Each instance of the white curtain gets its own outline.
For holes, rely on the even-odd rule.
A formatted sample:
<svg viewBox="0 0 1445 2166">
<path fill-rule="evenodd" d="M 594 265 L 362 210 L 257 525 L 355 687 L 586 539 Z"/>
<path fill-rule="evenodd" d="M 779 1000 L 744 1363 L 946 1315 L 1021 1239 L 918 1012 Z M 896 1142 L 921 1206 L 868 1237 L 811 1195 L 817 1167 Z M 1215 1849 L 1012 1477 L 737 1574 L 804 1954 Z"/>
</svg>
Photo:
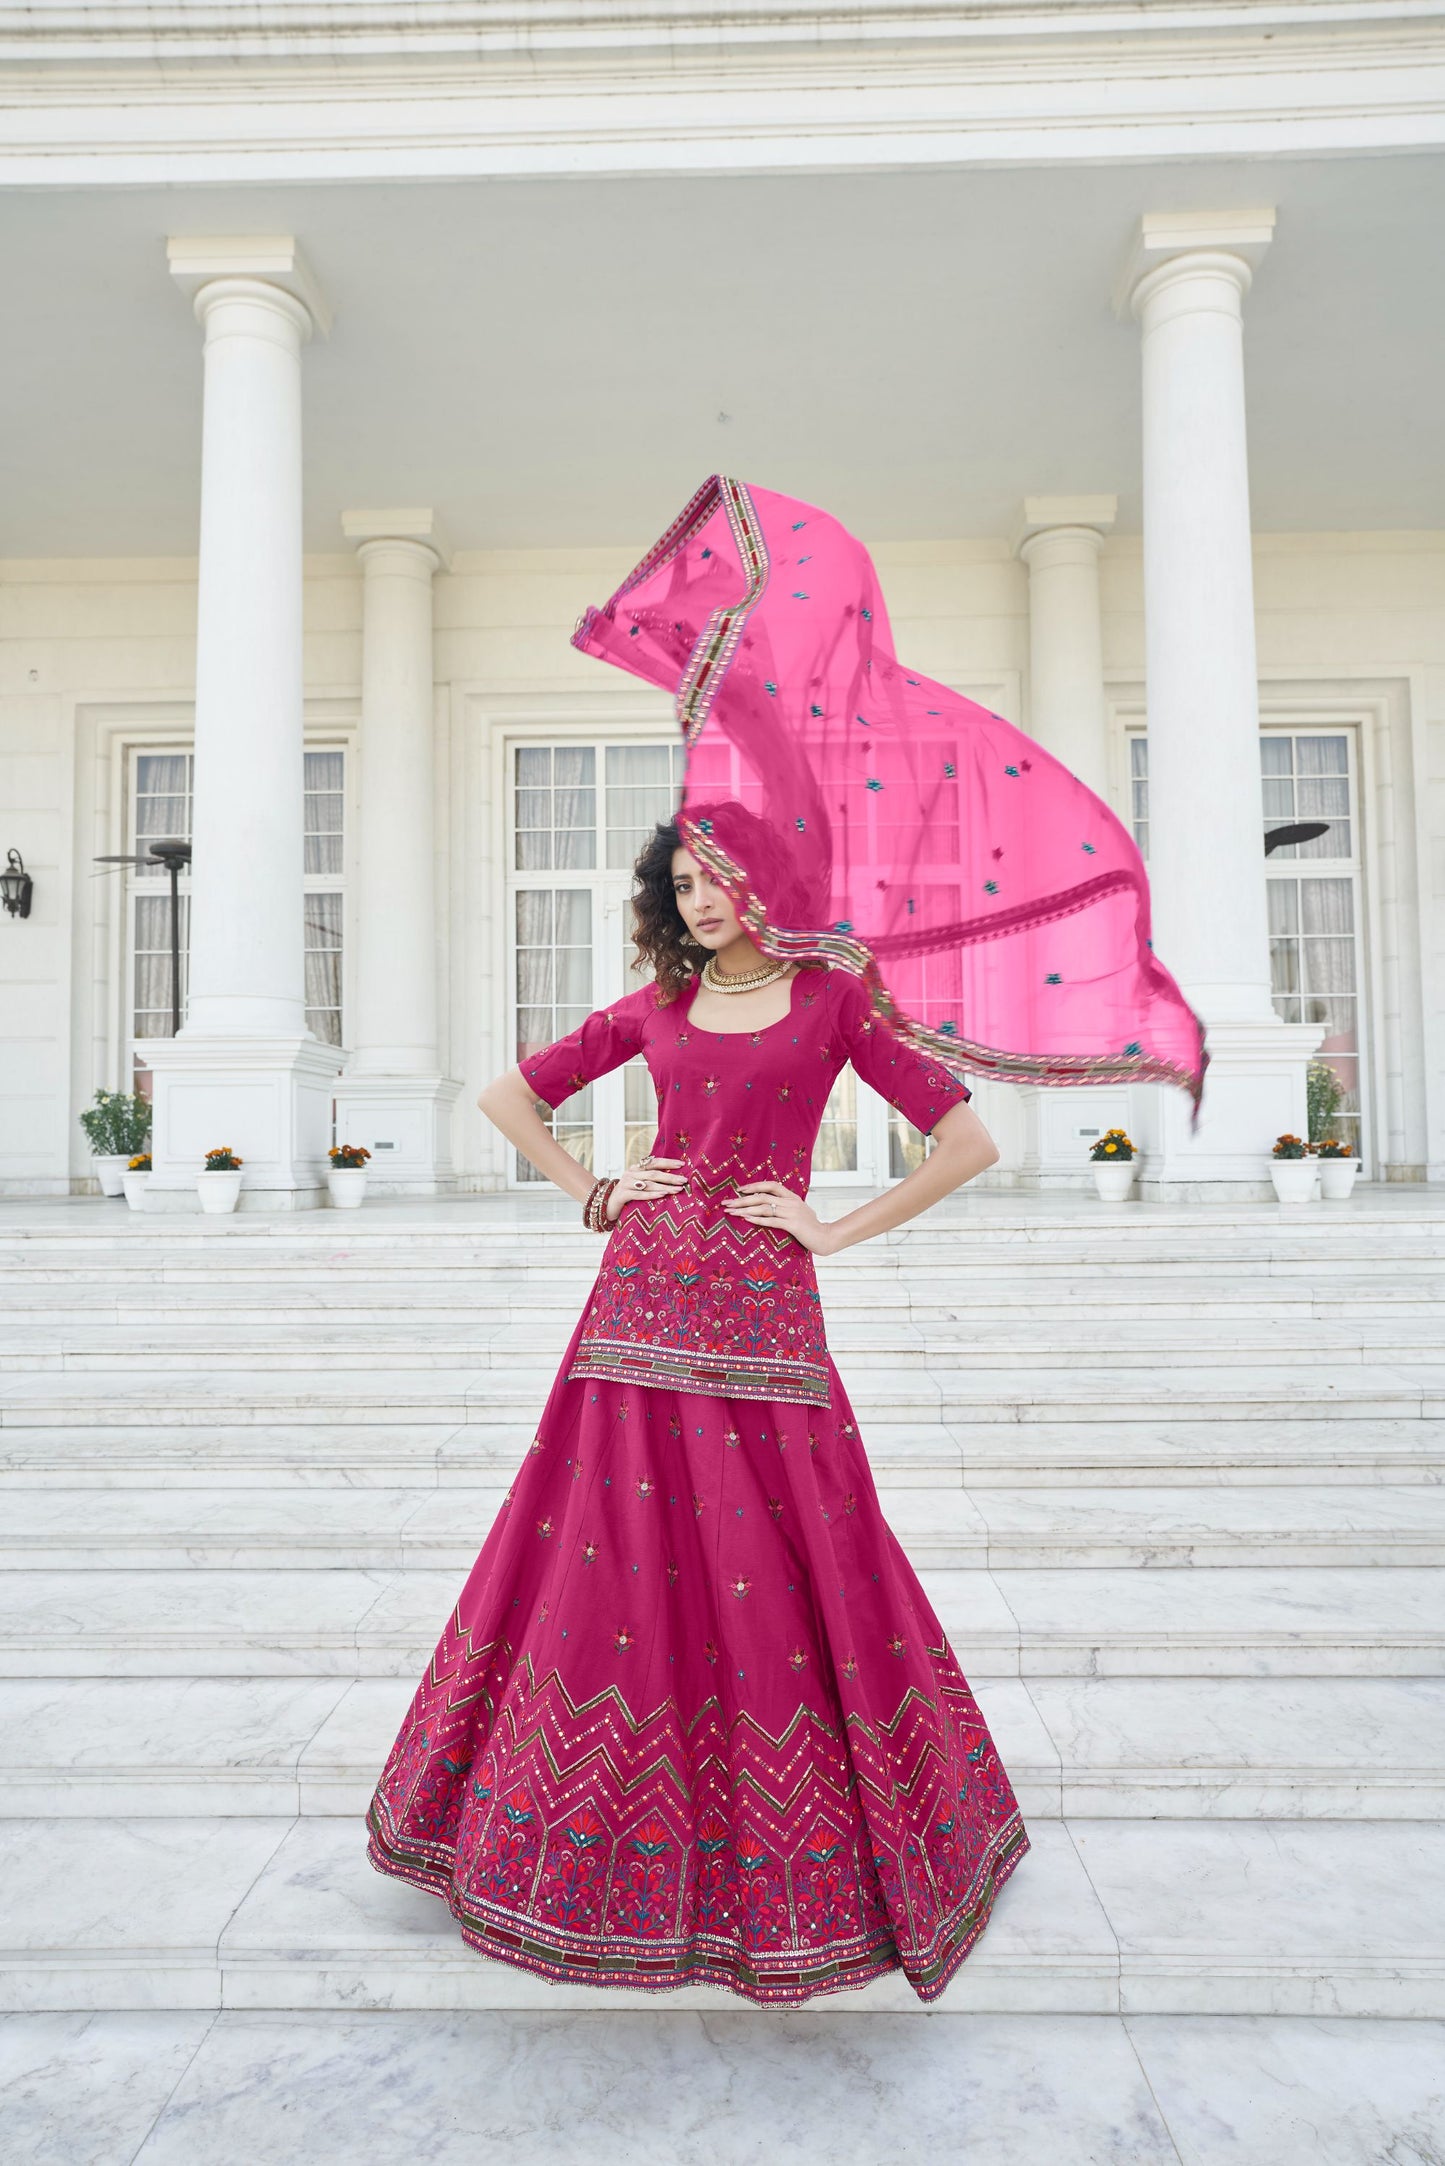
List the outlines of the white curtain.
<svg viewBox="0 0 1445 2166">
<path fill-rule="evenodd" d="M 305 997 L 308 1026 L 322 1042 L 341 1044 L 343 897 L 338 893 L 318 893 L 304 897 L 305 925 Z"/>
</svg>

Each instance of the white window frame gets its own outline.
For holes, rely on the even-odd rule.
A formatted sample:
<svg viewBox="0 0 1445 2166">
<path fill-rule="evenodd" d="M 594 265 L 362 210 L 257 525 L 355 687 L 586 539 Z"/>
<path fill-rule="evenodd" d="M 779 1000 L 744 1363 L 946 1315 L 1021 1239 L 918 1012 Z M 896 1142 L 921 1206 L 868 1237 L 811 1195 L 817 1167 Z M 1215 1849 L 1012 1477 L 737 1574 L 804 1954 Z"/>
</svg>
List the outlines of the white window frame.
<svg viewBox="0 0 1445 2166">
<path fill-rule="evenodd" d="M 320 726 L 306 730 L 304 752 L 340 751 L 343 755 L 344 820 L 341 870 L 336 874 L 303 873 L 303 894 L 338 893 L 342 896 L 342 1046 L 346 1044 L 346 1027 L 351 1005 L 355 961 L 353 856 L 357 831 L 355 731 L 333 726 Z M 114 973 L 117 1056 L 114 1064 L 119 1089 L 134 1089 L 136 1036 L 135 1027 L 137 896 L 169 897 L 169 877 L 162 868 L 154 874 L 118 865 L 113 871 L 121 885 L 122 905 L 114 914 L 117 942 Z M 189 723 L 181 727 L 138 728 L 120 736 L 116 744 L 116 788 L 110 818 L 112 853 L 138 854 L 137 815 L 139 760 L 149 754 L 194 756 L 194 727 Z M 181 896 L 190 897 L 190 874 L 185 870 L 178 881 Z"/>
<path fill-rule="evenodd" d="M 1382 1150 L 1377 1118 L 1377 1079 L 1383 1072 L 1383 1049 L 1374 990 L 1379 981 L 1372 888 L 1374 791 L 1372 734 L 1367 716 L 1355 708 L 1346 711 L 1269 698 L 1262 689 L 1259 736 L 1335 735 L 1345 737 L 1351 795 L 1351 859 L 1287 859 L 1272 868 L 1261 847 L 1260 880 L 1289 875 L 1351 879 L 1355 930 L 1360 1144 L 1363 1178 L 1377 1179 Z M 1116 773 L 1116 801 L 1124 805 L 1119 817 L 1132 837 L 1132 741 L 1148 737 L 1144 712 L 1132 701 L 1118 703 L 1114 712 L 1124 725 L 1118 739 L 1122 748 Z"/>
<path fill-rule="evenodd" d="M 495 915 L 500 940 L 499 981 L 505 988 L 505 1045 L 498 1048 L 499 1068 L 516 1061 L 518 1002 L 515 898 L 519 888 L 589 888 L 594 909 L 594 1009 L 606 1005 L 643 982 L 623 972 L 623 934 L 627 873 L 619 868 L 519 871 L 516 867 L 515 753 L 521 747 L 592 745 L 597 751 L 598 857 L 605 855 L 605 754 L 608 744 L 673 742 L 676 724 L 634 721 L 627 727 L 553 716 L 523 725 L 514 718 L 497 729 L 493 803 L 500 806 L 499 876 L 494 887 Z M 857 1082 L 857 1167 L 837 1172 L 815 1171 L 811 1187 L 839 1189 L 886 1186 L 891 1182 L 887 1104 L 859 1078 Z M 624 1085 L 620 1068 L 593 1082 L 594 1155 L 617 1156 L 624 1136 Z M 506 1146 L 504 1187 L 535 1194 L 540 1184 L 519 1175 L 515 1151 Z"/>
</svg>

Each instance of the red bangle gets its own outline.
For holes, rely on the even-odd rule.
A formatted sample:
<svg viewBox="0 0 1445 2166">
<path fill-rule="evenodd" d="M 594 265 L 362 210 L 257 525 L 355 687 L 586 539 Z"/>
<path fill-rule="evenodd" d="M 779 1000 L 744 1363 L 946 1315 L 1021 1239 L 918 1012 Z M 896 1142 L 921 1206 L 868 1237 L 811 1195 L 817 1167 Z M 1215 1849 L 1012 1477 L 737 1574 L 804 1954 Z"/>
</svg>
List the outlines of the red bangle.
<svg viewBox="0 0 1445 2166">
<path fill-rule="evenodd" d="M 583 1222 L 587 1229 L 598 1232 L 607 1232 L 611 1226 L 607 1216 L 607 1207 L 611 1194 L 617 1183 L 615 1179 L 602 1178 L 596 1181 L 583 1208 Z"/>
</svg>

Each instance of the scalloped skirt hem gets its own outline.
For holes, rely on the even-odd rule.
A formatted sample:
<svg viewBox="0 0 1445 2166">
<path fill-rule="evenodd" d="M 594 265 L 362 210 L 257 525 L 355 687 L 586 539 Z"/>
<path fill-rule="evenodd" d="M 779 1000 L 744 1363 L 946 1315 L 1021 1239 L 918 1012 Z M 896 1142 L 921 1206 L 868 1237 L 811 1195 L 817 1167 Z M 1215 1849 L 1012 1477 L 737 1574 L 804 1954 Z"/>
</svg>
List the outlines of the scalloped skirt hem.
<svg viewBox="0 0 1445 2166">
<path fill-rule="evenodd" d="M 890 1934 L 842 1959 L 809 1961 L 760 1969 L 719 1938 L 678 1945 L 640 1962 L 631 1948 L 618 1948 L 614 1957 L 604 1945 L 586 1953 L 544 1936 L 533 1919 L 507 1924 L 472 1914 L 448 1869 L 388 1845 L 373 1804 L 367 1814 L 369 1864 L 380 1873 L 432 1894 L 447 1905 L 465 1944 L 479 1954 L 557 1984 L 575 1984 L 596 1990 L 670 1992 L 700 1986 L 715 1987 L 758 2007 L 795 2008 L 815 1999 L 862 1989 L 879 1978 L 901 1970 L 920 2001 L 928 2005 L 940 1997 L 987 1928 L 998 1894 L 1031 1847 L 1022 1819 L 1017 1816 L 1001 1829 L 969 1895 L 934 1938 L 935 1953 L 922 1962 L 904 1958 Z"/>
</svg>

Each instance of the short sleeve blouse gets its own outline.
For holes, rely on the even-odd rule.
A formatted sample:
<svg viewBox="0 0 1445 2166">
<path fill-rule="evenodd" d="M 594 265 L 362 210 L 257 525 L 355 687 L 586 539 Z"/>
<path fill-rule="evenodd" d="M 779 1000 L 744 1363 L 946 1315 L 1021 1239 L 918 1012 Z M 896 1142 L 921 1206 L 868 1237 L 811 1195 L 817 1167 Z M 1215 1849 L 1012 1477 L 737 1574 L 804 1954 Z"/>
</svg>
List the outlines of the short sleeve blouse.
<svg viewBox="0 0 1445 2166">
<path fill-rule="evenodd" d="M 812 966 L 795 973 L 787 1015 L 755 1031 L 718 1034 L 690 1021 L 697 979 L 663 1006 L 650 983 L 588 1016 L 576 1030 L 519 1063 L 535 1096 L 551 1108 L 636 1055 L 643 1055 L 656 1091 L 658 1120 L 651 1151 L 678 1162 L 683 1185 L 651 1197 L 628 1197 L 612 1228 L 567 1373 L 724 1396 L 829 1405 L 832 1375 L 812 1254 L 781 1227 L 731 1218 L 720 1203 L 751 1181 L 771 1179 L 807 1195 L 812 1155 L 832 1085 L 845 1063 L 924 1133 L 969 1093 L 964 1086 L 873 1014 L 866 988 L 850 975 Z"/>
<path fill-rule="evenodd" d="M 833 970 L 827 974 L 826 987 L 831 1019 L 844 1057 L 863 1080 L 925 1135 L 930 1133 L 945 1111 L 971 1097 L 969 1089 L 936 1062 L 912 1046 L 874 1013 L 864 982 L 849 973 Z"/>
<path fill-rule="evenodd" d="M 645 1022 L 655 1008 L 655 987 L 649 983 L 588 1016 L 576 1030 L 520 1063 L 522 1073 L 539 1099 L 554 1110 L 568 1097 L 618 1067 L 643 1049 Z"/>
</svg>

